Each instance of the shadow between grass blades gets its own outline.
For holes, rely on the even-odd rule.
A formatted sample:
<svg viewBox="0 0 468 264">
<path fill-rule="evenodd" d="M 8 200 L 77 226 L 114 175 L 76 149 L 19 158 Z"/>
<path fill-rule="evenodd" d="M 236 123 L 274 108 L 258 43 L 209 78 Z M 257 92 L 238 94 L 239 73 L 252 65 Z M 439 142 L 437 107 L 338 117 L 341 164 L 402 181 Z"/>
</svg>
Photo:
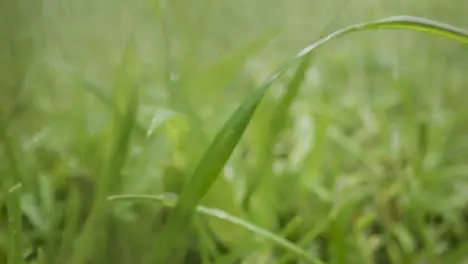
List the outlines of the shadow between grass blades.
<svg viewBox="0 0 468 264">
<path fill-rule="evenodd" d="M 183 188 L 175 205 L 169 216 L 168 220 L 161 233 L 157 235 L 157 250 L 153 263 L 179 263 L 185 254 L 187 239 L 187 231 L 191 224 L 193 213 L 198 212 L 217 217 L 241 226 L 276 243 L 309 263 L 323 263 L 319 260 L 307 254 L 306 251 L 278 236 L 245 221 L 231 216 L 219 210 L 197 206 L 199 202 L 208 191 L 217 178 L 223 167 L 230 157 L 262 99 L 271 84 L 284 74 L 288 68 L 294 64 L 307 58 L 313 51 L 332 40 L 350 33 L 370 30 L 389 29 L 402 29 L 423 32 L 446 37 L 468 45 L 468 31 L 443 23 L 423 18 L 408 16 L 395 16 L 375 21 L 352 25 L 336 31 L 306 47 L 266 79 L 260 87 L 248 98 L 238 108 L 229 118 L 217 134 L 188 181 Z M 167 201 L 157 196 L 147 197 L 126 195 L 109 197 L 110 200 L 140 198 Z M 305 71 L 303 66 L 298 69 Z"/>
</svg>

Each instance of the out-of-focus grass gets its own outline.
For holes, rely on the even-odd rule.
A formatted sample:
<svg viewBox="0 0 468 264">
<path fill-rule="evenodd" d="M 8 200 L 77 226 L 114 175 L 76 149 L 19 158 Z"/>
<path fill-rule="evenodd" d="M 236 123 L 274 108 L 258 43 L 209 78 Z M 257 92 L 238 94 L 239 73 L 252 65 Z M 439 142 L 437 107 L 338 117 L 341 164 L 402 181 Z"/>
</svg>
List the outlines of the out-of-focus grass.
<svg viewBox="0 0 468 264">
<path fill-rule="evenodd" d="M 89 258 L 90 263 L 149 263 L 158 246 L 154 244 L 166 221 L 167 208 L 154 204 L 128 202 L 103 204 L 105 195 L 123 193 L 158 194 L 168 191 L 179 193 L 213 137 L 231 113 L 279 64 L 315 39 L 339 7 L 340 1 L 277 0 L 273 1 L 102 1 L 24 1 L 3 1 L 0 5 L 0 124 L 9 137 L 3 137 L 0 147 L 1 201 L 7 203 L 8 191 L 15 182 L 21 181 L 20 205 L 24 218 L 21 236 L 23 254 L 34 263 L 64 263 Z M 293 75 L 288 73 L 266 95 L 244 136 L 218 178 L 201 203 L 254 223 L 286 238 L 299 247 L 329 263 L 462 263 L 467 258 L 464 249 L 468 237 L 466 213 L 468 173 L 465 163 L 468 152 L 465 133 L 468 126 L 465 110 L 467 47 L 436 37 L 415 33 L 386 31 L 361 34 L 332 43 L 316 53 L 295 99 L 284 114 L 280 132 L 268 141 L 275 132 L 269 122 Z M 296 263 L 297 257 L 236 225 L 216 218 L 196 218 L 188 232 L 189 242 L 186 263 Z M 350 2 L 334 28 L 397 14 L 418 15 L 467 28 L 466 3 L 460 0 L 452 3 L 419 1 L 372 1 Z M 125 138 L 126 125 L 119 107 L 101 100 L 132 99 L 121 92 L 133 83 L 138 84 L 138 111 L 127 155 L 112 138 L 111 131 Z M 84 222 L 91 205 L 93 191 L 97 191 L 94 218 L 106 244 L 95 248 L 78 238 L 82 227 L 91 232 Z M 8 219 L 1 209 L 0 230 L 1 256 L 9 253 Z M 135 62 L 120 66 L 125 72 L 115 71 L 130 38 L 135 42 Z M 256 190 L 249 206 L 245 206 L 245 194 L 252 189 Z M 125 80 L 137 67 L 140 72 Z M 12 167 L 9 157 L 14 157 L 16 165 Z M 257 178 L 260 188 L 252 188 Z"/>
</svg>

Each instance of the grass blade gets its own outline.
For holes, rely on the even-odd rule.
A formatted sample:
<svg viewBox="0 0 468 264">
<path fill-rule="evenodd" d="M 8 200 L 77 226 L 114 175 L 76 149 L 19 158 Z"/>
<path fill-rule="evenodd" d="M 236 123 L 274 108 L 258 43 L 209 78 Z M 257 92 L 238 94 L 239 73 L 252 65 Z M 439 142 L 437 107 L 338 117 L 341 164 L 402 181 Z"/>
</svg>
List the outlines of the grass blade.
<svg viewBox="0 0 468 264">
<path fill-rule="evenodd" d="M 228 120 L 217 135 L 208 149 L 205 153 L 189 180 L 185 185 L 181 192 L 179 201 L 170 215 L 166 226 L 158 239 L 159 245 L 156 263 L 169 263 L 170 256 L 183 256 L 184 243 L 182 242 L 186 236 L 186 228 L 190 225 L 192 215 L 198 202 L 202 199 L 216 179 L 236 146 L 247 126 L 263 96 L 268 86 L 265 86 L 255 91 L 253 95 L 240 106 Z M 171 253 L 172 249 L 175 250 L 174 254 Z"/>
<path fill-rule="evenodd" d="M 9 180 L 11 183 L 18 182 L 22 182 L 23 178 L 17 157 L 17 148 L 15 143 L 10 135 L 8 128 L 11 122 L 7 120 L 0 119 L 0 139 L 3 143 L 3 147 L 10 166 L 11 175 Z M 1 112 L 0 117 L 1 119 Z"/>
<path fill-rule="evenodd" d="M 225 88 L 234 77 L 242 68 L 248 59 L 252 57 L 260 51 L 272 41 L 276 37 L 282 33 L 283 29 L 274 29 L 258 36 L 231 52 L 225 57 L 217 61 L 210 65 L 198 75 L 195 76 L 188 80 L 192 89 L 191 97 L 195 97 L 198 102 L 206 102 L 207 100 L 211 100 L 219 96 L 219 89 Z M 205 93 L 198 93 L 200 87 L 204 87 Z"/>
<path fill-rule="evenodd" d="M 285 95 L 283 96 L 275 109 L 270 122 L 270 128 L 264 136 L 264 140 L 262 152 L 260 156 L 261 159 L 259 164 L 260 170 L 255 177 L 251 178 L 251 184 L 249 184 L 249 190 L 246 195 L 246 200 L 247 206 L 249 206 L 248 202 L 250 197 L 254 193 L 265 177 L 271 173 L 271 165 L 273 161 L 272 149 L 287 120 L 287 115 L 292 104 L 298 93 L 304 79 L 305 73 L 309 66 L 311 60 L 310 56 L 306 56 L 301 62 L 286 90 Z"/>
<path fill-rule="evenodd" d="M 284 123 L 286 111 L 283 111 L 288 108 L 297 94 L 301 82 L 302 82 L 304 73 L 308 66 L 310 58 L 308 56 L 316 49 L 330 41 L 341 36 L 354 32 L 369 30 L 386 29 L 404 29 L 424 32 L 432 34 L 444 36 L 461 42 L 468 45 L 468 31 L 440 22 L 424 18 L 408 16 L 395 16 L 371 22 L 355 24 L 336 31 L 322 38 L 305 48 L 300 52 L 290 61 L 285 64 L 276 74 L 283 74 L 289 68 L 289 64 L 301 59 L 301 63 L 292 81 L 289 86 L 285 96 L 278 106 L 272 118 L 271 131 L 272 137 L 279 133 Z M 267 145 L 272 145 L 274 138 L 270 138 Z"/>
<path fill-rule="evenodd" d="M 369 30 L 388 29 L 403 29 L 428 33 L 430 34 L 443 36 L 460 42 L 464 44 L 468 44 L 468 31 L 464 29 L 458 28 L 451 25 L 428 19 L 419 17 L 407 16 L 393 16 L 390 17 L 370 22 L 355 24 L 336 31 L 323 38 L 320 39 L 307 47 L 297 54 L 297 55 L 293 60 L 304 57 L 316 49 L 327 43 L 333 39 L 346 35 L 353 32 L 357 32 Z"/>
<path fill-rule="evenodd" d="M 168 222 L 158 238 L 158 251 L 156 255 L 156 263 L 169 263 L 172 256 L 182 257 L 188 228 L 191 222 L 191 218 L 199 201 L 207 192 L 218 176 L 222 168 L 229 158 L 251 119 L 257 107 L 271 83 L 277 79 L 289 68 L 290 64 L 301 60 L 321 46 L 338 37 L 354 32 L 383 29 L 405 29 L 424 32 L 436 35 L 440 35 L 468 44 L 468 33 L 464 30 L 442 23 L 422 18 L 406 16 L 397 16 L 379 20 L 372 22 L 356 24 L 336 31 L 306 47 L 267 79 L 260 88 L 251 95 L 231 116 L 219 132 L 199 163 L 191 177 L 182 190 L 179 201 L 169 216 Z"/>
<path fill-rule="evenodd" d="M 138 102 L 138 95 L 135 80 L 137 76 L 138 65 L 135 64 L 135 58 L 133 42 L 131 41 L 124 51 L 121 63 L 117 69 L 114 93 L 114 114 L 109 131 L 107 135 L 102 170 L 98 183 L 98 187 L 96 196 L 91 213 L 84 226 L 84 230 L 78 238 L 76 250 L 71 263 L 78 264 L 84 263 L 91 258 L 93 253 L 105 238 L 100 229 L 105 220 L 106 210 L 106 197 L 112 189 L 118 189 L 120 180 L 118 177 L 124 165 L 126 160 L 132 132 L 135 126 Z"/>
<path fill-rule="evenodd" d="M 82 80 L 84 89 L 96 97 L 96 98 L 110 109 L 111 109 L 115 108 L 114 101 L 112 97 L 104 92 L 103 89 L 96 84 L 92 82 L 85 79 Z M 145 137 L 148 133 L 145 125 L 137 121 L 135 125 L 136 132 L 140 135 Z"/>
<path fill-rule="evenodd" d="M 244 199 L 244 203 L 252 218 L 256 223 L 269 228 L 277 228 L 278 222 L 273 220 L 277 218 L 277 213 L 275 208 L 278 203 L 278 195 L 276 195 L 275 178 L 270 176 L 274 174 L 273 169 L 275 158 L 273 147 L 274 148 L 289 119 L 290 110 L 293 103 L 298 95 L 305 78 L 306 73 L 312 61 L 312 56 L 310 55 L 303 58 L 299 65 L 296 69 L 292 78 L 286 86 L 284 93 L 279 99 L 269 119 L 268 129 L 260 129 L 261 133 L 260 140 L 261 143 L 258 156 L 259 161 L 253 174 L 256 177 L 249 177 L 248 189 Z M 337 9 L 321 31 L 319 36 L 322 36 L 340 16 L 341 11 L 351 0 L 342 0 Z"/>
<path fill-rule="evenodd" d="M 11 188 L 8 192 L 7 206 L 8 212 L 9 236 L 9 247 L 8 264 L 20 264 L 24 263 L 22 253 L 22 215 L 20 205 L 20 199 L 19 195 L 22 187 L 20 183 Z"/>
<path fill-rule="evenodd" d="M 97 84 L 89 80 L 76 70 L 69 67 L 60 66 L 56 65 L 52 65 L 53 67 L 65 72 L 65 73 L 70 74 L 72 78 L 76 79 L 78 83 L 80 83 L 85 91 L 92 95 L 107 108 L 112 111 L 115 107 L 115 103 L 112 94 L 108 94 L 104 88 Z M 136 131 L 139 135 L 144 137 L 148 137 L 148 129 L 140 121 L 135 124 Z"/>
<path fill-rule="evenodd" d="M 319 264 L 324 263 L 313 257 L 304 250 L 280 236 L 244 220 L 231 215 L 226 212 L 219 209 L 205 207 L 203 206 L 196 206 L 196 212 L 207 216 L 213 217 L 230 222 L 231 223 L 246 229 L 260 236 L 295 255 L 307 263 Z M 178 201 L 164 194 L 162 195 L 115 195 L 107 197 L 109 201 L 116 201 L 123 200 L 127 201 L 131 200 L 140 201 L 157 201 L 168 207 L 174 207 Z"/>
</svg>

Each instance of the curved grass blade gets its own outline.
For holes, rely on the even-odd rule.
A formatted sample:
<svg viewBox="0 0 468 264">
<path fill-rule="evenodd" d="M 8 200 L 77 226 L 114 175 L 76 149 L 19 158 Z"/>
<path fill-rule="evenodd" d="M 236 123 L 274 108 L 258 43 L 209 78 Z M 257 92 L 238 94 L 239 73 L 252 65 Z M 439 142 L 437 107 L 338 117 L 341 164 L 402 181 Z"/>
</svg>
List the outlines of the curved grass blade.
<svg viewBox="0 0 468 264">
<path fill-rule="evenodd" d="M 19 198 L 20 200 L 19 194 L 22 188 L 21 184 L 17 184 L 9 189 L 8 193 L 7 204 L 8 213 L 9 235 L 9 245 L 8 264 L 20 264 L 24 263 L 22 253 L 22 216 Z"/>
<path fill-rule="evenodd" d="M 205 207 L 203 206 L 196 206 L 196 212 L 210 217 L 214 217 L 231 223 L 246 229 L 261 237 L 265 238 L 268 241 L 275 244 L 280 247 L 295 255 L 300 259 L 307 263 L 319 264 L 323 264 L 323 262 L 313 257 L 304 250 L 280 236 L 242 219 L 236 217 L 226 212 L 219 209 Z M 140 201 L 156 201 L 168 207 L 174 207 L 178 201 L 172 197 L 167 197 L 170 195 L 133 195 L 129 194 L 127 195 L 115 195 L 107 197 L 109 201 L 118 201 L 123 200 L 127 201 L 131 200 Z"/>
<path fill-rule="evenodd" d="M 299 52 L 293 60 L 296 60 L 305 56 L 333 39 L 346 35 L 350 33 L 370 30 L 387 29 L 403 29 L 428 33 L 430 34 L 443 36 L 460 42 L 464 44 L 468 44 L 468 31 L 464 29 L 458 28 L 451 25 L 428 19 L 419 17 L 407 16 L 393 16 L 390 17 L 370 22 L 355 24 L 336 31 L 323 38 L 320 39 Z"/>
<path fill-rule="evenodd" d="M 269 175 L 273 175 L 273 166 L 275 159 L 273 147 L 276 146 L 279 135 L 281 135 L 289 119 L 289 115 L 291 107 L 299 94 L 300 89 L 305 79 L 306 73 L 313 59 L 311 53 L 308 56 L 304 57 L 295 71 L 293 76 L 285 88 L 283 95 L 279 98 L 275 108 L 273 110 L 267 129 L 260 129 L 260 148 L 257 156 L 259 160 L 253 173 L 254 177 L 248 177 L 247 192 L 244 198 L 244 204 L 254 222 L 269 229 L 277 228 L 277 213 L 275 207 L 277 196 L 273 194 L 275 189 L 275 179 Z M 336 10 L 319 33 L 319 37 L 331 29 L 331 27 L 339 18 L 346 5 L 352 1 L 349 0 L 341 0 L 341 2 Z"/>
<path fill-rule="evenodd" d="M 301 64 L 292 80 L 284 97 L 276 109 L 272 119 L 269 136 L 270 137 L 267 141 L 267 145 L 271 146 L 275 140 L 275 136 L 280 133 L 281 128 L 284 124 L 286 117 L 285 117 L 287 110 L 298 93 L 299 87 L 304 77 L 304 73 L 309 64 L 309 56 L 313 51 L 335 38 L 354 32 L 376 29 L 406 29 L 425 32 L 433 34 L 440 35 L 468 44 L 468 31 L 443 23 L 423 18 L 408 16 L 395 16 L 371 22 L 352 25 L 336 31 L 323 38 L 322 38 L 305 48 L 280 70 L 278 72 L 284 72 L 289 67 L 289 63 L 295 62 L 297 60 L 301 60 Z M 258 183 L 251 186 L 255 189 Z M 249 194 L 254 191 L 250 189 Z"/>
<path fill-rule="evenodd" d="M 302 59 L 313 51 L 334 39 L 350 33 L 368 30 L 389 29 L 405 29 L 424 32 L 436 35 L 441 35 L 468 45 L 468 32 L 464 30 L 442 23 L 422 18 L 406 16 L 397 16 L 371 22 L 353 25 L 334 32 L 327 36 L 318 40 L 304 49 L 289 61 L 284 64 L 280 69 L 267 78 L 263 85 L 252 94 L 231 116 L 219 132 L 199 163 L 191 177 L 182 190 L 179 200 L 169 217 L 168 222 L 158 238 L 158 251 L 156 255 L 157 263 L 167 263 L 171 262 L 170 256 L 182 256 L 185 249 L 185 241 L 187 237 L 187 231 L 190 225 L 192 216 L 198 202 L 207 192 L 218 176 L 221 170 L 229 158 L 251 119 L 256 109 L 270 85 L 283 74 L 289 68 L 290 64 Z"/>
</svg>

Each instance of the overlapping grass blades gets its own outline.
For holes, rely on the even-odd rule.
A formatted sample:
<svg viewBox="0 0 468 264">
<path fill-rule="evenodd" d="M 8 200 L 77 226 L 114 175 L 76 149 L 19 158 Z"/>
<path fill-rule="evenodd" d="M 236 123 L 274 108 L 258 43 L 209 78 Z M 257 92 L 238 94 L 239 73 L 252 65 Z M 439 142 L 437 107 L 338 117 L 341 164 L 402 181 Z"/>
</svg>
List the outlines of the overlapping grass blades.
<svg viewBox="0 0 468 264">
<path fill-rule="evenodd" d="M 244 198 L 244 204 L 249 212 L 250 218 L 258 224 L 268 228 L 277 228 L 278 222 L 276 221 L 278 218 L 276 207 L 278 203 L 275 181 L 274 177 L 269 177 L 273 174 L 273 168 L 275 160 L 274 149 L 278 141 L 279 137 L 285 129 L 289 120 L 290 109 L 299 94 L 302 85 L 305 79 L 307 70 L 313 61 L 312 54 L 304 58 L 296 69 L 289 83 L 285 86 L 283 95 L 278 99 L 267 124 L 268 129 L 260 129 L 260 140 L 261 144 L 259 152 L 257 156 L 259 161 L 256 165 L 253 174 L 256 177 L 248 177 L 249 182 L 247 193 Z M 342 0 L 333 14 L 317 36 L 323 36 L 341 16 L 343 10 L 352 1 L 348 0 Z M 299 186 L 300 182 L 295 184 Z"/>
<path fill-rule="evenodd" d="M 158 242 L 158 252 L 155 263 L 165 263 L 169 261 L 171 257 L 171 253 L 174 246 L 178 247 L 174 252 L 175 257 L 183 255 L 183 241 L 187 234 L 187 229 L 190 225 L 192 215 L 199 201 L 207 192 L 216 179 L 240 139 L 265 92 L 269 85 L 265 85 L 258 90 L 247 100 L 243 103 L 225 124 L 213 141 L 196 168 L 193 174 L 185 185 L 180 195 L 180 199 L 169 217 L 167 225 L 159 237 Z"/>
<path fill-rule="evenodd" d="M 266 238 L 270 242 L 275 244 L 293 254 L 307 263 L 321 264 L 322 262 L 312 257 L 304 250 L 292 243 L 282 237 L 242 219 L 239 218 L 219 209 L 205 207 L 205 206 L 198 205 L 195 212 L 208 216 L 217 218 L 231 223 L 246 229 L 254 233 L 259 236 Z M 149 201 L 158 202 L 168 207 L 174 207 L 178 199 L 174 199 L 166 195 L 115 195 L 107 197 L 109 201 L 128 201 L 132 200 L 139 201 Z"/>
<path fill-rule="evenodd" d="M 135 83 L 138 76 L 138 65 L 135 64 L 135 58 L 133 41 L 131 40 L 125 49 L 123 53 L 121 64 L 117 68 L 113 99 L 113 119 L 107 132 L 105 140 L 103 163 L 101 175 L 98 180 L 99 186 L 91 213 L 85 224 L 84 229 L 78 238 L 74 254 L 71 263 L 79 264 L 84 263 L 92 256 L 94 250 L 98 250 L 98 246 L 105 242 L 105 237 L 99 232 L 104 222 L 106 213 L 106 198 L 113 186 L 118 186 L 120 179 L 120 173 L 125 163 L 130 143 L 132 132 L 136 125 L 136 120 L 138 101 L 138 91 Z"/>
<path fill-rule="evenodd" d="M 20 163 L 17 157 L 18 148 L 10 135 L 8 130 L 10 122 L 3 119 L 2 113 L 0 113 L 0 143 L 4 149 L 9 167 L 8 173 L 11 175 L 2 175 L 7 182 L 16 182 L 16 184 L 9 189 L 5 197 L 8 216 L 8 237 L 9 241 L 8 258 L 8 264 L 20 264 L 24 263 L 22 251 L 23 242 L 22 221 L 22 214 L 20 202 L 21 191 L 23 190 L 23 186 L 24 178 L 21 171 Z"/>
<path fill-rule="evenodd" d="M 309 54 L 330 41 L 341 36 L 354 32 L 383 29 L 404 29 L 444 36 L 468 45 L 468 32 L 464 30 L 442 23 L 422 18 L 407 16 L 395 16 L 367 23 L 356 24 L 337 31 L 315 42 L 304 49 L 268 78 L 259 89 L 252 94 L 231 116 L 219 132 L 206 152 L 180 194 L 180 199 L 171 213 L 164 229 L 157 241 L 156 263 L 167 263 L 172 260 L 180 260 L 184 254 L 185 240 L 191 223 L 192 215 L 196 210 L 198 202 L 208 191 L 232 153 L 269 86 L 283 74 L 291 64 L 304 59 Z M 174 255 L 179 258 L 173 259 Z"/>
<path fill-rule="evenodd" d="M 258 223 L 270 228 L 276 228 L 276 223 L 271 220 L 276 218 L 271 207 L 276 204 L 274 197 L 272 181 L 269 177 L 272 173 L 272 165 L 274 161 L 273 149 L 278 138 L 286 124 L 290 107 L 298 94 L 306 72 L 310 64 L 311 60 L 310 56 L 306 56 L 301 62 L 295 72 L 291 82 L 287 85 L 285 94 L 281 98 L 274 111 L 269 124 L 269 128 L 263 136 L 262 152 L 259 156 L 260 160 L 255 171 L 255 177 L 249 178 L 251 184 L 248 185 L 250 188 L 245 198 L 251 217 Z M 258 186 L 262 187 L 256 193 Z"/>
</svg>

